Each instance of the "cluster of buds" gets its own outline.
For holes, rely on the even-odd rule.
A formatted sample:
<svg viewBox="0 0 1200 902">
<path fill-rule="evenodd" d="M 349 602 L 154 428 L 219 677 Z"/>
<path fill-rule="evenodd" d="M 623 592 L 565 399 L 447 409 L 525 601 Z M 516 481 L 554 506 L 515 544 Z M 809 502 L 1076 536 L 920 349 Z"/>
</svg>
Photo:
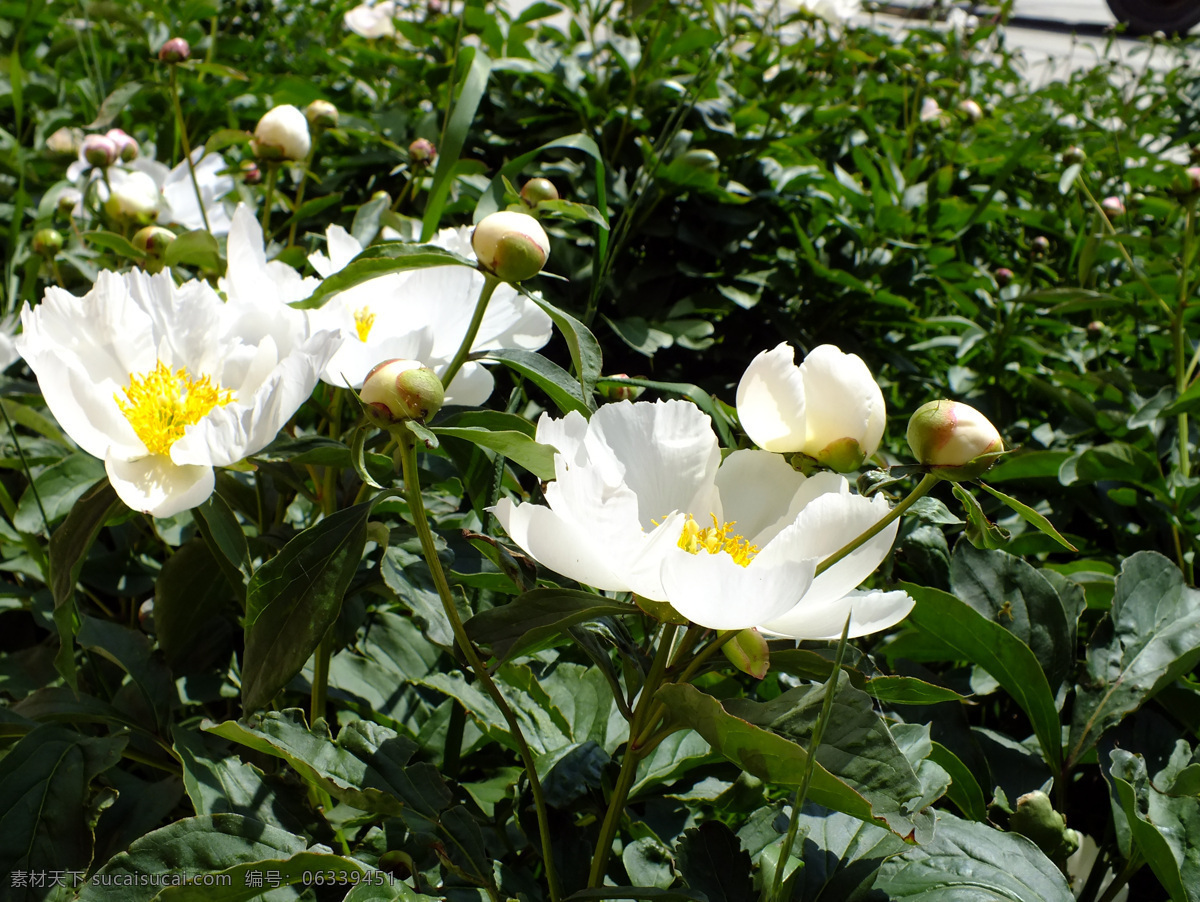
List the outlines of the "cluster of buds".
<svg viewBox="0 0 1200 902">
<path fill-rule="evenodd" d="M 309 121 L 304 113 L 291 104 L 275 106 L 260 118 L 250 143 L 253 153 L 258 159 L 271 162 L 288 161 L 302 161 L 306 159 L 311 148 Z"/>
<path fill-rule="evenodd" d="M 140 150 L 138 142 L 120 128 L 114 128 L 103 134 L 94 134 L 86 136 L 82 141 L 81 148 L 84 159 L 93 166 L 105 169 L 119 161 L 130 162 L 139 156 Z"/>
<path fill-rule="evenodd" d="M 537 274 L 544 267 L 550 251 L 549 239 L 539 222 L 532 216 L 520 212 L 502 211 L 485 216 L 477 225 L 472 235 L 472 246 L 482 269 L 505 282 L 520 282 Z"/>
<path fill-rule="evenodd" d="M 948 400 L 935 400 L 922 405 L 910 418 L 906 435 L 909 446 L 917 460 L 934 474 L 952 481 L 974 480 L 988 469 L 1004 451 L 1003 441 L 995 427 L 983 414 L 966 404 Z"/>
</svg>

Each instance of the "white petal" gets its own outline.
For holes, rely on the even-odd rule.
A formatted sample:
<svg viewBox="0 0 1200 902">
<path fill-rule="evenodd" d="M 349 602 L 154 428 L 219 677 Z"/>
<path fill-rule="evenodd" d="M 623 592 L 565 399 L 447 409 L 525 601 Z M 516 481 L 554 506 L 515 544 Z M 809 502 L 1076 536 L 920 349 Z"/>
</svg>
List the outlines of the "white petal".
<svg viewBox="0 0 1200 902">
<path fill-rule="evenodd" d="M 722 519 L 736 523 L 736 532 L 761 548 L 795 519 L 795 512 L 789 512 L 792 500 L 806 481 L 804 475 L 794 470 L 780 455 L 765 451 L 737 450 L 726 456 L 716 475 L 715 482 L 720 494 Z"/>
<path fill-rule="evenodd" d="M 481 364 L 469 361 L 464 364 L 446 389 L 444 403 L 448 405 L 469 406 L 475 407 L 483 405 L 491 395 L 494 385 L 494 380 L 490 372 Z M 440 374 L 444 368 L 434 368 Z"/>
<path fill-rule="evenodd" d="M 363 245 L 345 229 L 338 225 L 330 225 L 326 232 L 326 242 L 334 272 L 340 271 L 363 250 Z M 326 276 L 330 273 L 322 273 L 322 276 Z"/>
<path fill-rule="evenodd" d="M 501 499 L 493 509 L 497 518 L 513 541 L 543 566 L 586 585 L 602 590 L 629 591 L 627 584 L 610 566 L 613 559 L 600 544 L 573 522 L 562 517 L 550 508 L 530 503 L 515 505 L 508 499 Z"/>
<path fill-rule="evenodd" d="M 553 418 L 547 413 L 542 414 L 537 424 L 535 436 L 539 443 L 548 444 L 556 448 L 568 467 L 578 465 L 584 465 L 586 458 L 583 453 L 583 445 L 589 421 L 576 411 L 571 411 L 561 418 Z"/>
<path fill-rule="evenodd" d="M 659 520 L 674 511 L 689 512 L 706 519 L 711 511 L 711 494 L 720 456 L 717 440 L 708 417 L 693 404 L 685 401 L 625 402 L 603 405 L 592 417 L 584 442 L 591 466 L 599 470 L 608 484 L 624 482 L 637 497 L 639 523 L 647 531 Z"/>
<path fill-rule="evenodd" d="M 894 626 L 906 617 L 914 605 L 914 600 L 903 591 L 854 591 L 845 596 L 818 604 L 806 597 L 792 610 L 762 625 L 763 632 L 799 639 L 827 640 L 840 638 L 847 616 L 851 616 L 849 638 L 866 635 Z"/>
<path fill-rule="evenodd" d="M 737 390 L 736 403 L 740 422 L 747 435 L 760 447 L 767 451 L 784 452 L 798 451 L 803 447 L 806 436 L 806 400 L 803 381 L 799 368 L 794 365 L 794 351 L 788 344 L 782 343 L 773 349 L 759 353 L 747 368 L 741 379 Z"/>
<path fill-rule="evenodd" d="M 132 509 L 142 511 L 157 517 L 168 517 L 198 505 L 211 495 L 215 483 L 213 469 L 205 466 L 177 466 L 168 458 L 162 455 L 151 455 L 135 460 L 127 460 L 110 456 L 106 461 L 106 469 L 110 482 L 122 501 Z"/>
<path fill-rule="evenodd" d="M 803 451 L 814 456 L 834 441 L 847 437 L 855 439 L 868 458 L 878 448 L 885 424 L 885 408 L 883 396 L 868 367 L 857 355 L 844 353 L 832 345 L 821 345 L 810 352 L 800 366 L 806 400 L 806 435 Z"/>
</svg>

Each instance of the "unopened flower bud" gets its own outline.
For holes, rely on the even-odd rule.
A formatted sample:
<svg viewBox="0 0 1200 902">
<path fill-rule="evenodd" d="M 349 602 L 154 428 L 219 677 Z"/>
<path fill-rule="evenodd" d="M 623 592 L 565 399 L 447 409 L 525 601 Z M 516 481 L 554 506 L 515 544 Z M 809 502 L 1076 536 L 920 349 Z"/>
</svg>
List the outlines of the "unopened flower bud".
<svg viewBox="0 0 1200 902">
<path fill-rule="evenodd" d="M 50 152 L 66 156 L 75 156 L 79 151 L 83 137 L 81 130 L 64 126 L 58 129 L 46 138 L 46 147 Z"/>
<path fill-rule="evenodd" d="M 244 182 L 248 185 L 256 185 L 260 183 L 262 179 L 262 173 L 256 162 L 250 161 L 246 161 L 241 164 L 240 171 Z"/>
<path fill-rule="evenodd" d="M 1086 155 L 1082 148 L 1072 145 L 1063 152 L 1061 158 L 1063 163 L 1067 165 L 1072 165 L 1081 163 L 1086 159 Z"/>
<path fill-rule="evenodd" d="M 1194 166 L 1186 168 L 1185 173 L 1191 191 L 1200 191 L 1200 167 Z"/>
<path fill-rule="evenodd" d="M 406 420 L 425 421 L 440 409 L 444 400 L 444 390 L 440 379 L 435 372 L 412 360 L 392 359 L 377 365 L 366 375 L 359 395 L 367 408 L 368 414 L 376 425 L 386 428 Z"/>
<path fill-rule="evenodd" d="M 300 161 L 306 158 L 311 147 L 308 122 L 303 113 L 294 105 L 286 104 L 273 107 L 259 120 L 250 143 L 255 156 L 261 160 L 278 161 Z"/>
<path fill-rule="evenodd" d="M 1001 267 L 995 271 L 995 279 L 998 285 L 1002 288 L 1007 286 L 1013 281 L 1014 275 L 1013 271 L 1006 267 Z"/>
<path fill-rule="evenodd" d="M 1095 320 L 1088 323 L 1086 327 L 1086 331 L 1089 337 L 1094 339 L 1102 336 L 1105 330 L 1105 326 L 1103 322 Z"/>
<path fill-rule="evenodd" d="M 521 189 L 520 196 L 523 202 L 531 208 L 536 207 L 539 203 L 559 200 L 560 196 L 554 184 L 547 179 L 538 177 L 527 181 Z"/>
<path fill-rule="evenodd" d="M 679 157 L 680 162 L 691 168 L 700 172 L 717 172 L 720 167 L 720 159 L 712 150 L 701 148 L 688 150 Z"/>
<path fill-rule="evenodd" d="M 144 224 L 152 222 L 157 216 L 161 196 L 158 186 L 147 173 L 136 171 L 127 174 L 121 181 L 113 186 L 112 194 L 105 202 L 104 207 L 107 214 L 115 219 L 122 219 Z"/>
<path fill-rule="evenodd" d="M 1050 250 L 1050 242 L 1045 236 L 1036 236 L 1031 243 L 1031 248 L 1035 256 L 1043 256 Z"/>
<path fill-rule="evenodd" d="M 1125 206 L 1120 197 L 1114 196 L 1107 196 L 1101 202 L 1101 207 L 1106 214 L 1113 216 L 1124 214 L 1126 210 Z"/>
<path fill-rule="evenodd" d="M 165 253 L 167 248 L 176 238 L 175 234 L 164 227 L 154 225 L 145 227 L 136 232 L 132 239 L 132 244 L 138 249 L 144 252 L 148 257 L 161 258 Z"/>
<path fill-rule="evenodd" d="M 1003 442 L 996 428 L 978 411 L 964 403 L 947 400 L 934 400 L 923 405 L 911 416 L 907 430 L 907 441 L 916 459 L 936 474 L 953 481 L 975 479 L 989 468 L 1004 449 Z"/>
<path fill-rule="evenodd" d="M 390 206 L 392 202 L 391 195 L 386 191 L 381 189 L 373 193 L 371 197 L 371 201 L 378 201 Z"/>
<path fill-rule="evenodd" d="M 757 679 L 763 679 L 769 670 L 770 662 L 770 655 L 767 641 L 756 628 L 748 628 L 737 632 L 733 638 L 722 645 L 722 650 L 726 658 L 739 670 Z"/>
<path fill-rule="evenodd" d="M 160 49 L 158 56 L 160 61 L 172 64 L 187 61 L 190 57 L 190 47 L 187 41 L 179 37 L 174 37 L 165 42 Z"/>
<path fill-rule="evenodd" d="M 85 160 L 93 166 L 105 168 L 112 165 L 120 156 L 120 152 L 115 142 L 107 136 L 96 134 L 85 136 L 82 145 L 82 151 Z"/>
<path fill-rule="evenodd" d="M 1018 797 L 1016 808 L 1009 820 L 1009 829 L 1030 839 L 1054 862 L 1064 861 L 1079 847 L 1079 833 L 1067 828 L 1065 817 L 1054 809 L 1051 801 L 1047 794 L 1039 790 Z"/>
<path fill-rule="evenodd" d="M 418 138 L 411 142 L 408 149 L 410 161 L 416 164 L 430 165 L 436 160 L 438 152 L 436 146 L 432 142 L 425 138 Z"/>
<path fill-rule="evenodd" d="M 32 247 L 35 253 L 47 259 L 53 258 L 62 248 L 64 244 L 63 235 L 57 230 L 50 227 L 36 231 L 32 240 Z"/>
<path fill-rule="evenodd" d="M 310 126 L 315 130 L 321 129 L 336 128 L 339 122 L 339 112 L 337 107 L 329 101 L 319 99 L 311 102 L 305 109 L 305 116 Z"/>
<path fill-rule="evenodd" d="M 644 387 L 626 384 L 606 382 L 598 385 L 598 391 L 605 400 L 610 401 L 636 400 L 644 391 Z M 612 378 L 623 379 L 630 378 L 626 373 L 615 374 Z"/>
<path fill-rule="evenodd" d="M 138 613 L 138 621 L 143 631 L 153 635 L 156 631 L 154 612 L 155 607 L 153 598 L 148 598 L 139 606 Z"/>
<path fill-rule="evenodd" d="M 120 159 L 125 162 L 131 162 L 139 156 L 140 148 L 136 140 L 121 129 L 115 128 L 106 132 L 105 136 L 114 142 L 117 147 Z"/>
<path fill-rule="evenodd" d="M 984 114 L 982 109 L 976 101 L 972 99 L 965 99 L 959 103 L 958 108 L 972 123 L 977 123 L 982 119 Z"/>
<path fill-rule="evenodd" d="M 82 193 L 77 188 L 69 187 L 61 191 L 57 200 L 57 212 L 63 217 L 71 216 L 77 205 L 81 203 L 82 199 Z"/>
<path fill-rule="evenodd" d="M 506 282 L 519 282 L 534 276 L 543 268 L 550 251 L 549 239 L 541 225 L 531 216 L 520 212 L 500 211 L 484 217 L 476 227 L 472 235 L 472 246 L 482 267 Z"/>
</svg>

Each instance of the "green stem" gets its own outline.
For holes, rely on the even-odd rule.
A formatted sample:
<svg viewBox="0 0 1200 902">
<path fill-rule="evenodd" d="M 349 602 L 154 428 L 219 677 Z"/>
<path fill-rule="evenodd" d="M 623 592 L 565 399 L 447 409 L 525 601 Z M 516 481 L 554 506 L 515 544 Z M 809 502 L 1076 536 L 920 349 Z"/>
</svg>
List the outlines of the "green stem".
<svg viewBox="0 0 1200 902">
<path fill-rule="evenodd" d="M 441 378 L 444 387 L 448 387 L 453 379 L 467 359 L 477 335 L 489 302 L 496 288 L 501 284 L 501 280 L 489 273 L 483 271 L 484 283 L 477 301 L 473 316 L 463 340 L 451 362 Z"/>
<path fill-rule="evenodd" d="M 310 149 L 303 166 L 293 206 L 293 216 L 287 240 L 287 247 L 292 247 L 295 243 L 295 238 L 299 223 L 299 213 L 304 197 L 310 169 L 314 163 L 316 152 L 318 133 L 314 130 L 313 138 Z"/>
<path fill-rule="evenodd" d="M 434 536 L 427 519 L 419 482 L 415 442 L 413 436 L 405 431 L 398 437 L 405 494 L 431 575 L 457 643 L 473 672 L 504 716 L 525 768 L 537 813 L 542 853 L 551 900 L 557 902 L 561 894 L 553 861 L 546 803 L 532 753 L 514 713 L 492 678 L 466 634 L 464 626 L 455 604 L 451 590 L 438 556 Z"/>
<path fill-rule="evenodd" d="M 316 653 L 311 694 L 311 716 L 310 723 L 315 723 L 318 718 L 324 718 L 326 710 L 326 702 L 329 668 L 333 643 L 333 630 L 332 626 L 322 639 Z"/>
<path fill-rule="evenodd" d="M 261 219 L 261 226 L 265 242 L 269 233 L 269 221 L 278 169 L 278 162 L 267 162 L 267 177 L 264 202 Z"/>
<path fill-rule="evenodd" d="M 177 65 L 171 64 L 169 68 L 170 74 L 170 86 L 177 127 L 177 133 L 179 137 L 205 230 L 212 232 L 208 221 L 200 188 L 197 180 L 188 137 L 182 111 L 177 82 Z"/>
<path fill-rule="evenodd" d="M 1103 208 L 1081 179 L 1077 179 L 1076 184 L 1099 215 L 1101 222 L 1114 242 L 1130 270 L 1152 298 L 1159 303 L 1169 316 L 1174 312 L 1170 307 L 1152 287 L 1144 273 L 1136 264 L 1121 241 L 1116 230 Z"/>
<path fill-rule="evenodd" d="M 1181 395 L 1187 388 L 1185 315 L 1188 301 L 1188 286 L 1187 269 L 1195 231 L 1194 208 L 1190 203 L 1187 210 L 1185 231 L 1183 242 L 1182 270 L 1180 274 L 1177 302 L 1172 322 L 1173 351 L 1177 393 Z M 1190 475 L 1189 439 L 1188 416 L 1185 411 L 1177 415 L 1178 448 L 1180 472 L 1185 479 Z"/>
<path fill-rule="evenodd" d="M 890 510 L 888 514 L 873 526 L 829 557 L 822 561 L 816 568 L 816 576 L 821 574 L 839 562 L 879 533 L 901 516 L 918 500 L 930 491 L 940 478 L 932 474 L 926 474 L 910 495 Z"/>
<path fill-rule="evenodd" d="M 807 753 L 801 783 L 797 790 L 792 809 L 788 832 L 777 860 L 771 892 L 768 898 L 772 902 L 779 900 L 785 871 L 798 831 L 800 813 L 805 803 L 816 761 L 816 755 L 831 715 L 845 654 L 851 621 L 849 614 L 838 643 L 832 674 L 826 684 L 822 708 Z"/>
<path fill-rule="evenodd" d="M 644 753 L 639 741 L 642 731 L 653 725 L 647 716 L 655 708 L 653 704 L 655 694 L 664 679 L 678 627 L 668 623 L 663 629 L 656 654 L 638 700 L 630 727 L 629 739 L 617 782 L 613 790 L 593 856 L 587 888 L 597 888 L 601 885 L 619 822 L 636 777 L 638 765 Z"/>
</svg>

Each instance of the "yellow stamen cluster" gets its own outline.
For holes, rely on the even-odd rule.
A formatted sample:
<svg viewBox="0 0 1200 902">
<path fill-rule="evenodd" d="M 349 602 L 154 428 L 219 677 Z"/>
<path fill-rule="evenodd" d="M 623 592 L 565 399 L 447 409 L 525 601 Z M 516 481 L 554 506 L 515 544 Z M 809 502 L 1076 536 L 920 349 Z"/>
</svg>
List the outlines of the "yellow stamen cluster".
<svg viewBox="0 0 1200 902">
<path fill-rule="evenodd" d="M 174 372 L 160 360 L 155 369 L 141 377 L 130 375 L 130 386 L 120 394 L 114 394 L 114 399 L 138 437 L 152 454 L 168 455 L 174 442 L 183 436 L 185 428 L 198 422 L 215 407 L 230 403 L 234 398 L 233 392 L 213 384 L 208 375 L 193 380 L 183 366 Z"/>
<path fill-rule="evenodd" d="M 366 305 L 354 313 L 354 318 L 357 334 L 360 341 L 366 342 L 375 320 L 375 316 Z"/>
<path fill-rule="evenodd" d="M 723 552 L 728 553 L 739 566 L 746 567 L 760 550 L 757 546 L 751 544 L 742 536 L 731 531 L 737 521 L 730 521 L 721 525 L 712 514 L 713 526 L 701 529 L 689 513 L 686 518 L 678 543 L 679 547 L 692 554 L 698 554 L 701 550 L 711 555 Z"/>
</svg>

